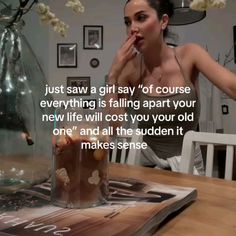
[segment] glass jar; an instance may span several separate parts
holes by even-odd
[[[109,140],[108,135],[103,132],[108,127],[104,121],[88,121],[88,115],[96,116],[97,115],[101,117],[103,113],[97,110],[81,109],[68,109],[66,110],[62,110],[56,115],[62,115],[67,118],[67,120],[57,123],[57,130],[60,134],[56,135],[53,144],[53,161],[52,184],[52,203],[61,207],[74,208],[86,208],[96,206],[105,203],[108,196],[108,157],[109,151],[108,142]],[[68,113],[81,116],[80,121],[68,121]],[[107,143],[107,146],[102,144]]]
[[[40,100],[53,100],[50,96],[44,96],[46,82],[45,77],[35,55],[25,37],[21,34],[21,29],[23,25],[23,21],[16,22],[10,26],[8,24],[9,18],[1,17],[0,24],[0,164],[0,193],[5,193],[14,192],[21,188],[25,188],[37,183],[41,182],[48,178],[50,173],[50,164],[51,150],[52,124],[42,122],[42,114],[54,113],[52,110],[39,107]]]

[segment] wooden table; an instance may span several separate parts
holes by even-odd
[[[162,236],[190,236],[220,236],[224,235],[231,236],[236,236],[236,181],[228,181],[220,179],[211,178],[200,176],[195,176],[148,168],[115,164],[111,164],[109,171],[111,176],[127,177],[136,178],[167,184],[189,187],[193,187],[197,188],[198,194],[197,200],[191,205],[160,228],[155,235]]]

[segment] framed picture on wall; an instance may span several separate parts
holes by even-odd
[[[67,96],[86,96],[90,95],[91,88],[90,83],[90,77],[86,76],[74,76],[72,77],[67,77]]]
[[[99,50],[103,49],[103,26],[99,25],[84,25],[83,28],[83,48],[86,49],[90,49]]]
[[[75,43],[70,43],[60,44],[61,43],[57,44],[57,67],[60,68],[73,68],[77,67],[77,44]]]

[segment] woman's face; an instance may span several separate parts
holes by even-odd
[[[162,20],[159,20],[157,14],[156,10],[149,6],[148,2],[145,0],[132,0],[126,4],[124,11],[124,19],[127,31],[127,35],[130,36],[134,34],[135,34],[136,38],[134,45],[137,49],[138,50],[142,52],[146,48],[156,44],[161,37],[163,37],[162,34],[163,29]]]

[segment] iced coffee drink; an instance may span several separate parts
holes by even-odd
[[[91,142],[91,140],[82,139],[81,137],[71,137],[66,135],[66,136],[60,138],[60,140],[54,144],[53,163],[54,161],[52,184],[52,202],[58,206],[72,208],[85,208],[99,205],[105,202],[108,194],[108,175],[107,171],[108,155],[108,150],[104,149],[89,149],[81,148],[83,142]]]

